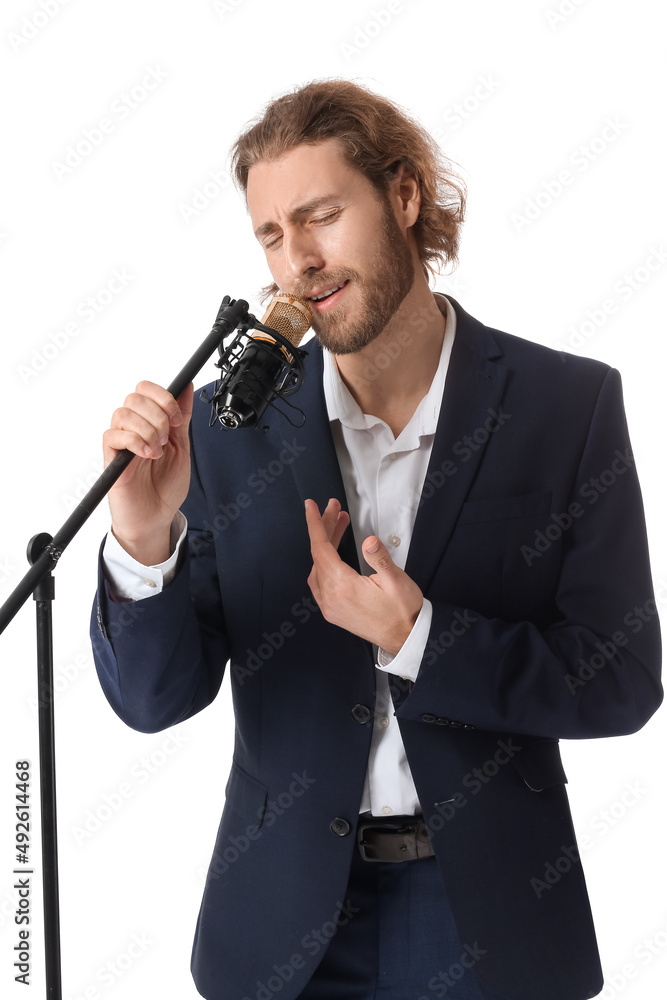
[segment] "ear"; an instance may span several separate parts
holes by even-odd
[[[400,161],[395,168],[395,173],[390,182],[388,194],[398,222],[402,229],[407,230],[416,222],[419,214],[421,203],[420,185],[413,166],[405,161]]]

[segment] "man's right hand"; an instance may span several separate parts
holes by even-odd
[[[105,468],[120,450],[127,449],[137,455],[109,492],[113,534],[126,551],[143,565],[154,565],[164,561],[170,556],[170,528],[175,514],[187,496],[190,479],[190,464],[188,430],[193,404],[193,384],[187,387],[177,401],[166,389],[147,381],[142,381],[113,414],[110,428],[104,433],[103,442]]]

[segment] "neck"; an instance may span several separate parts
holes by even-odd
[[[373,342],[362,350],[353,354],[336,355],[335,360],[342,379],[363,412],[383,419],[390,427],[396,437],[409,421],[421,399],[427,394],[439,363],[445,329],[445,320],[423,275],[419,272],[411,290],[390,322]]]

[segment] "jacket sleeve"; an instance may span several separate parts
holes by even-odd
[[[549,624],[540,626],[531,620],[509,621],[483,616],[473,609],[431,599],[434,608],[431,628],[415,685],[396,712],[398,718],[431,724],[540,735],[547,738],[585,738],[630,734],[644,725],[661,703],[659,626],[651,579],[642,501],[629,440],[619,374],[611,368],[601,387],[566,512],[556,512],[542,546],[560,546],[560,569],[549,609]],[[522,553],[527,561],[541,558],[540,551]]]
[[[188,520],[188,544],[184,549],[183,558],[174,578],[159,594],[142,600],[117,603],[112,600],[100,559],[98,586],[91,621],[91,635],[95,664],[104,693],[114,710],[127,725],[142,732],[157,732],[184,720],[207,706],[214,698],[221,684],[229,653],[219,589],[214,541],[201,527],[207,518],[207,506],[191,441],[192,468],[189,494],[182,509]]]

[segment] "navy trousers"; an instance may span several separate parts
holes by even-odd
[[[483,956],[483,942],[461,942],[455,927],[435,857],[398,863],[368,862],[356,850],[352,862],[343,911],[345,915],[329,944],[322,960],[299,1000],[483,1000],[504,1000],[480,985],[475,973],[475,966]]]

